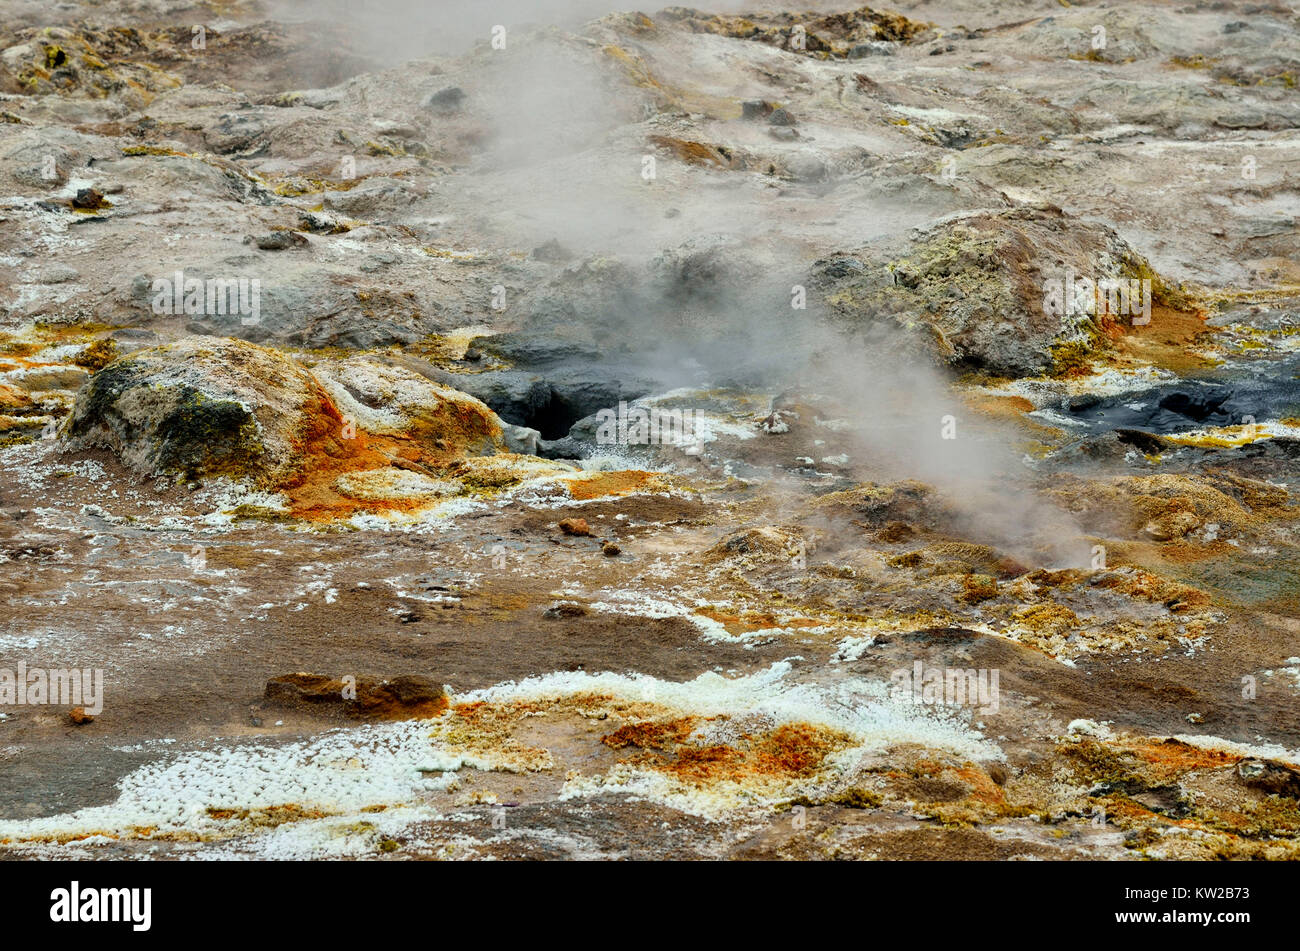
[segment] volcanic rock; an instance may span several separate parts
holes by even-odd
[[[1008,376],[1035,375],[1053,368],[1055,346],[1070,343],[1090,348],[1103,332],[1096,318],[1085,313],[1054,312],[1045,305],[1050,281],[1086,277],[1094,281],[1150,279],[1156,303],[1181,304],[1182,295],[1152,271],[1150,264],[1111,228],[1074,219],[1056,208],[1045,206],[956,216],[884,253],[879,248],[862,254],[865,272],[844,277],[845,267],[838,259],[822,269],[832,310],[849,325],[888,316],[902,326],[921,330],[935,359],[961,368],[982,370]]]
[[[424,676],[405,675],[382,681],[364,677],[339,679],[317,674],[295,673],[275,677],[267,681],[264,697],[267,704],[362,719],[391,720],[424,718],[438,716],[446,709],[448,702],[443,689]]]
[[[289,479],[302,464],[301,445],[316,429],[341,423],[337,410],[311,374],[282,353],[232,339],[189,337],[170,345],[135,352],[106,366],[81,390],[62,434],[69,448],[94,447],[110,449],[128,467],[142,474],[161,476],[240,475],[271,486]]]

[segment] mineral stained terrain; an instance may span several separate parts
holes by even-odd
[[[989,0],[783,7],[762,1],[654,11],[605,2],[294,4],[244,0],[0,1],[0,858],[719,859],[1296,859],[1300,850],[1300,14],[1283,2]]]

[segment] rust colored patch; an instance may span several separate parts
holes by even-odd
[[[613,732],[601,737],[602,743],[614,749],[623,749],[630,746],[642,749],[669,750],[674,746],[684,742],[690,734],[698,721],[697,717],[690,716],[666,721],[645,721],[626,724]]]
[[[806,776],[818,769],[825,757],[837,747],[833,735],[824,729],[805,724],[786,724],[773,731],[761,740],[756,747],[755,767],[758,771],[772,774]]]
[[[325,818],[330,814],[316,809],[307,809],[295,803],[290,803],[257,809],[208,807],[206,811],[210,818],[221,820],[235,820],[247,822],[254,826],[272,828],[289,822]]]
[[[481,718],[485,712],[487,707],[486,701],[476,701],[472,702],[456,704],[452,709],[455,713],[463,719],[469,722],[474,722]]]
[[[648,137],[651,144],[667,150],[680,160],[693,165],[729,169],[733,165],[730,157],[724,154],[718,147],[697,142],[658,135]]]
[[[1009,417],[1016,417],[1033,411],[1035,407],[1033,403],[1025,397],[1014,395],[979,395],[968,398],[967,402],[975,411],[983,414],[1002,418]]]
[[[307,422],[295,443],[301,462],[297,471],[282,488],[286,490],[289,497],[292,514],[300,518],[319,519],[344,515],[373,505],[344,497],[333,488],[334,481],[341,475],[347,472],[381,468],[389,464],[389,456],[370,444],[374,438],[358,428],[353,439],[343,437],[345,420],[335,404],[323,391],[318,390],[313,401],[303,412]]]
[[[787,724],[755,737],[746,737],[738,745],[716,744],[701,746],[679,744],[674,748],[675,760],[650,762],[644,764],[697,783],[724,781],[787,780],[809,777],[818,771],[828,755],[850,745],[851,738],[842,732],[806,723]]]
[[[738,614],[726,612],[717,608],[705,607],[698,609],[697,614],[723,624],[729,634],[738,634],[777,628],[807,628],[822,625],[822,621],[803,617],[781,620],[775,614],[764,612],[749,611]]]
[[[1205,313],[1199,310],[1183,311],[1159,304],[1153,304],[1149,324],[1134,326],[1104,314],[1097,316],[1097,322],[1103,333],[1112,341],[1116,355],[1124,362],[1148,363],[1182,374],[1208,366],[1207,360],[1194,352],[1191,346],[1199,336],[1207,331]]]
[[[1005,791],[991,777],[987,772],[971,764],[952,770],[956,776],[971,788],[970,797],[985,807],[996,809],[1001,809],[1007,805]]]
[[[624,470],[599,473],[590,478],[568,480],[568,487],[571,498],[583,501],[601,497],[620,496],[643,489],[659,489],[667,488],[659,474],[636,470]]]
[[[706,747],[688,747],[679,749],[675,761],[662,767],[665,771],[697,781],[717,780],[728,774],[739,773],[744,756],[741,751],[726,745],[713,745]]]
[[[1226,751],[1200,748],[1172,738],[1161,742],[1155,742],[1132,745],[1126,748],[1146,764],[1148,772],[1158,780],[1174,780],[1193,770],[1222,768],[1237,763],[1243,757]]]
[[[470,446],[491,437],[480,416],[468,408],[449,403],[436,424],[420,420],[407,435],[394,436],[369,433],[357,426],[353,438],[344,437],[345,419],[328,395],[318,389],[312,403],[303,409],[307,422],[295,443],[301,462],[295,474],[279,487],[288,495],[291,516],[313,521],[326,521],[349,516],[358,512],[414,512],[436,503],[436,498],[355,499],[335,489],[336,480],[344,474],[396,467],[436,477],[437,470],[453,463]]]
[[[1114,589],[1130,597],[1164,604],[1172,611],[1177,612],[1191,607],[1204,606],[1210,604],[1210,598],[1206,593],[1190,586],[1166,579],[1147,571],[1137,570],[1130,576],[1111,575],[1100,578],[1096,583],[1100,587]]]
[[[0,383],[0,411],[9,412],[16,410],[26,410],[33,406],[33,402],[29,395],[17,387],[7,383]]]

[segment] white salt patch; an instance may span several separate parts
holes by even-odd
[[[835,654],[831,659],[831,663],[853,662],[860,659],[867,649],[874,645],[875,641],[874,635],[866,635],[862,636],[849,636],[840,641]]]
[[[1278,744],[1246,744],[1228,740],[1219,737],[1206,735],[1189,735],[1177,734],[1171,738],[1199,748],[1211,750],[1220,750],[1241,756],[1277,760],[1293,765],[1300,766],[1300,749],[1290,750]]]

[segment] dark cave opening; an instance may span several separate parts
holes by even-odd
[[[520,424],[537,430],[545,440],[554,440],[566,437],[574,423],[593,412],[589,411],[562,398],[552,390],[546,401],[530,407],[526,417]]]

